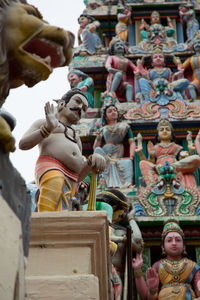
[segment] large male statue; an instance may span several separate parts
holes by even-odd
[[[101,173],[105,167],[105,160],[100,155],[96,154],[91,155],[86,162],[83,161],[82,156],[82,147],[80,139],[76,134],[74,128],[70,126],[78,123],[81,117],[81,113],[87,109],[88,105],[88,101],[86,96],[79,88],[73,88],[64,95],[61,99],[57,101],[58,105],[57,114],[54,114],[54,108],[48,101],[45,106],[45,111],[46,119],[37,120],[25,134],[19,142],[19,149],[26,150],[33,148],[35,145],[39,145],[40,155],[37,161],[35,170],[36,182],[40,190],[40,196],[38,206],[38,211],[49,211],[62,210],[62,208],[68,206],[66,195],[70,198],[74,195],[76,187],[76,183],[80,181],[93,169]],[[64,187],[68,189],[68,191],[64,193]]]

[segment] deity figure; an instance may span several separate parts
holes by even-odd
[[[163,106],[168,104],[170,101],[178,99],[183,101],[185,94],[184,96],[185,89],[188,85],[189,81],[183,77],[182,79],[183,73],[183,69],[182,65],[178,62],[178,67],[179,71],[173,74],[170,68],[165,67],[165,58],[163,53],[158,50],[152,56],[152,64],[153,68],[148,70],[144,68],[142,62],[138,64],[135,74],[139,79],[138,81],[140,90],[143,97],[144,102],[151,101]],[[179,60],[173,60],[176,62]]]
[[[123,11],[122,12],[117,14],[118,23],[116,24],[115,31],[116,35],[121,38],[126,42],[127,42],[128,36],[128,25],[131,25],[131,8],[129,7],[124,7]]]
[[[181,300],[186,299],[195,299],[200,296],[200,266],[195,262],[187,258],[184,240],[184,234],[178,223],[175,219],[169,219],[164,226],[162,234],[162,251],[164,258],[154,263],[152,267],[147,270],[146,275],[146,282],[144,278],[142,270],[143,260],[141,254],[137,254],[132,263],[134,271],[136,286],[138,293],[143,300],[146,299],[173,300],[177,299]]]
[[[142,23],[140,27],[141,33],[142,38],[149,43],[156,45],[163,44],[167,45],[168,48],[172,48],[176,43],[175,39],[173,37],[175,31],[174,29],[170,18],[167,18],[168,24],[168,26],[164,26],[161,24],[159,12],[155,11],[153,11],[151,15],[151,19],[150,21],[151,25],[148,25],[142,18]]]
[[[106,87],[108,93],[115,95],[115,93],[118,97],[122,97],[126,96],[126,100],[129,102],[133,101],[133,87],[131,83],[133,77],[133,73],[136,68],[134,64],[128,59],[124,57],[124,55],[126,51],[126,46],[124,42],[124,41],[119,38],[114,38],[110,43],[109,50],[111,55],[108,58],[105,64],[105,67],[109,73],[107,78]]]
[[[86,95],[88,99],[89,107],[94,107],[94,97],[93,99],[94,84],[93,79],[83,72],[79,70],[73,69],[68,74],[68,80],[70,84],[71,88],[73,88],[75,87],[80,89]]]
[[[186,26],[187,41],[188,43],[192,43],[193,38],[196,31],[199,30],[199,24],[196,18],[195,17],[195,12],[191,7],[189,4],[181,4],[179,7],[179,13],[181,21],[182,24]]]
[[[200,67],[200,30],[198,30],[194,35],[193,44],[194,52],[195,50],[195,54],[194,56],[190,56],[183,64],[183,68],[186,69],[190,67],[192,69],[193,73],[193,78],[192,82],[190,82],[187,88],[190,96],[192,100],[196,100],[198,98],[196,97],[200,95],[200,73],[199,75]]]
[[[118,111],[115,105],[111,104],[104,107],[102,117],[102,127],[96,134],[97,136],[93,146],[94,150],[94,153],[97,153],[103,156],[106,160],[106,164],[107,166],[103,174],[107,187],[126,187],[132,184],[133,173],[133,169],[132,160],[134,156],[135,143],[134,143],[132,131],[130,127],[127,123],[123,122],[119,122],[119,116]],[[124,159],[124,142],[126,137],[128,137],[129,145],[129,158]]]
[[[99,193],[96,198],[97,203],[104,202],[112,207],[113,212],[112,217],[111,225],[119,225],[122,223],[130,226],[132,231],[131,248],[137,252],[141,252],[143,248],[143,241],[142,237],[141,232],[134,218],[134,212],[131,206],[128,202],[127,198],[121,191],[116,189],[111,188],[106,190]],[[115,299],[121,299],[120,296],[122,293],[122,287],[124,280],[126,260],[126,229],[124,226],[124,230],[116,228],[114,226],[110,228],[110,239],[112,242],[112,249],[113,249],[111,257],[112,265],[112,275],[111,273],[113,288],[115,292]],[[125,223],[125,219],[127,220]]]
[[[86,95],[79,89],[73,88],[65,94],[58,100],[57,115],[54,111],[54,106],[47,102],[45,106],[45,119],[41,119],[34,122],[30,129],[23,136],[19,143],[19,148],[23,150],[27,150],[39,145],[40,155],[37,161],[35,170],[36,182],[40,192],[38,207],[39,212],[48,211],[54,211],[69,208],[69,203],[74,196],[76,191],[77,183],[82,181],[93,169],[101,173],[105,167],[105,161],[103,157],[95,153],[83,162],[81,141],[72,126],[78,123],[81,117],[82,112],[87,110],[88,102]]]
[[[79,25],[80,23],[80,28],[78,32],[78,39],[79,47],[75,50],[74,55],[79,55],[79,54],[83,56],[88,55],[92,55],[96,53],[97,49],[101,48],[101,40],[96,32],[97,29],[100,25],[100,23],[90,16],[85,14],[82,14],[78,19]]]
[[[141,160],[140,165],[141,172],[147,186],[155,186],[159,181],[159,171],[161,166],[163,166],[166,161],[172,166],[175,167],[176,173],[176,178],[179,183],[180,184],[185,187],[196,188],[196,181],[193,173],[200,165],[200,155],[193,155],[194,149],[195,151],[195,146],[192,142],[191,135],[187,137],[188,142],[188,146],[189,152],[185,151],[182,147],[174,142],[173,128],[168,119],[163,117],[159,122],[157,128],[157,143],[153,146],[152,142],[148,142],[147,149],[150,157],[150,161],[147,160],[142,152],[142,144],[141,139],[138,143],[138,145],[134,151],[139,154]],[[175,186],[177,183],[175,180],[174,182]]]

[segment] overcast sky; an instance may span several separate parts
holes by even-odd
[[[68,67],[63,67],[54,70],[47,80],[39,83],[32,88],[29,88],[24,85],[16,89],[12,89],[3,107],[12,114],[13,114],[17,121],[17,125],[13,132],[16,139],[16,146],[17,148],[15,152],[10,154],[10,158],[14,166],[19,172],[27,183],[31,182],[34,178],[34,167],[39,154],[37,146],[30,150],[23,151],[18,148],[18,143],[21,137],[34,121],[44,117],[44,105],[46,102],[60,97],[70,88],[67,79]],[[42,14],[44,19],[52,25],[56,25],[72,32],[75,34],[76,38],[75,44],[77,45],[77,38],[76,34],[78,30],[78,24],[77,19],[83,11],[85,7],[82,0],[27,0],[28,3],[32,4],[38,8]]]

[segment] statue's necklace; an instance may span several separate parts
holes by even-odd
[[[65,137],[71,141],[75,143],[77,143],[76,135],[75,130],[71,127],[66,125],[60,121],[59,121],[64,127],[65,128],[64,133]],[[71,129],[73,133],[73,137],[70,137],[67,132],[68,130],[69,127]]]
[[[183,273],[186,268],[188,264],[188,260],[189,259],[185,258],[178,261],[172,261],[167,259],[163,259],[161,263],[166,271],[173,276],[173,280],[174,282],[178,282],[180,279],[180,274]]]

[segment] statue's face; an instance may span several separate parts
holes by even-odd
[[[11,86],[16,87],[24,83],[30,87],[42,80],[46,80],[54,68],[62,66],[69,62],[71,58],[74,39],[74,35],[62,29],[54,26],[50,26],[47,22],[42,19],[42,17],[36,8],[28,4],[14,3],[9,7],[7,8],[5,16],[5,32],[7,52],[9,57],[7,58],[12,62],[10,70],[10,75],[12,82]]]
[[[72,88],[77,86],[79,82],[80,83],[82,80],[82,78],[78,76],[78,75],[74,73],[70,73],[68,77],[68,80]]]
[[[164,248],[167,255],[168,256],[175,259],[181,257],[182,254],[184,249],[184,245],[183,240],[181,236],[178,232],[169,232],[166,236],[164,242]]]
[[[164,55],[161,53],[157,53],[153,55],[152,62],[152,64],[155,68],[155,66],[158,67],[163,67],[165,63],[164,60]]]
[[[172,134],[170,126],[164,125],[163,126],[159,126],[158,131],[158,139],[161,141],[165,141],[169,140],[170,141],[172,137]]]
[[[160,22],[160,16],[157,14],[153,14],[151,17],[151,24],[159,24]]]
[[[188,8],[183,6],[182,6],[178,8],[180,9],[179,10],[184,13],[188,11]]]
[[[116,53],[120,53],[124,54],[125,50],[125,46],[123,42],[119,41],[115,43],[114,48],[114,52]]]
[[[196,39],[193,46],[195,51],[196,52],[200,52],[200,39]]]
[[[70,100],[63,108],[60,114],[66,118],[69,124],[77,124],[79,121],[81,117],[82,113],[86,111],[88,107],[88,103],[86,99],[86,98],[79,94],[76,94],[72,96]]]
[[[107,122],[112,121],[114,121],[118,119],[118,112],[115,106],[109,106],[111,107],[107,108],[106,113],[106,120]]]
[[[78,21],[80,25],[81,28],[85,28],[85,26],[89,24],[91,22],[90,19],[89,19],[85,16],[81,16]]]

